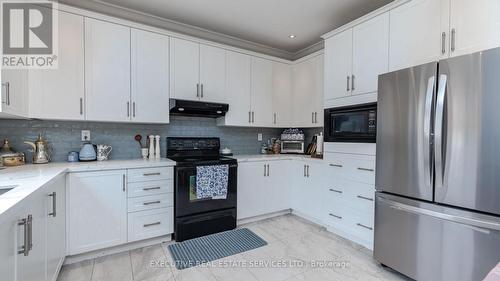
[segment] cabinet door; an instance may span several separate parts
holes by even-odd
[[[315,114],[316,108],[315,103],[315,97],[316,79],[315,81],[316,65],[314,60],[308,60],[298,63],[293,66],[293,104],[294,126],[299,127],[313,127],[315,124]]]
[[[200,96],[199,84],[200,58],[200,47],[198,43],[186,40],[175,38],[170,38],[170,97],[183,100],[199,100]]]
[[[353,28],[353,56],[352,91],[352,95],[371,93],[377,91],[378,79],[378,75],[388,72],[389,40],[389,13],[384,13]]]
[[[325,75],[325,86],[324,99],[327,100],[345,97],[350,95],[350,78],[352,71],[352,41],[353,39],[352,28],[345,31],[325,40],[325,64],[324,69]]]
[[[211,102],[225,103],[226,77],[226,51],[223,49],[205,45],[200,45],[200,96],[201,100]]]
[[[390,11],[389,63],[389,70],[391,71],[422,64],[437,60],[448,55],[448,47],[447,43],[449,24],[449,0],[413,0]],[[443,33],[445,37],[443,42]]]
[[[66,184],[65,177],[61,177],[44,189],[47,204],[46,204],[47,232],[47,281],[52,281],[57,279],[57,275],[66,254],[66,211],[65,207],[66,195],[65,196]]]
[[[16,116],[23,117],[28,117],[28,70],[6,69],[1,69],[1,83],[2,87],[1,102],[1,113],[4,113]]]
[[[73,255],[81,253],[113,246],[127,242],[127,213],[126,190],[126,173],[123,169],[114,171],[98,172],[75,173],[69,174],[69,178],[67,191],[68,227],[67,234],[68,240],[69,254]]]
[[[255,57],[252,57],[251,92],[252,123],[253,126],[264,127],[271,127],[273,123],[273,113],[272,96],[273,82],[272,78],[273,66],[272,62],[268,60]]]
[[[18,220],[26,217],[31,214],[32,218],[32,222],[30,234],[32,247],[27,257],[22,254],[18,254],[16,263],[17,281],[22,281],[45,280],[46,276],[46,204],[46,198],[44,192],[38,192],[31,195],[28,201],[22,204],[25,206],[19,214]],[[17,245],[18,247],[24,244],[24,233],[26,229],[22,226],[18,226],[17,231]]]
[[[86,114],[87,120],[98,121],[130,121],[130,28],[120,25],[110,23],[89,18],[85,18],[85,68],[86,102]]]
[[[303,215],[308,219],[312,219],[318,221],[322,220],[322,193],[321,191],[322,173],[320,164],[313,164],[309,162],[297,162],[295,165],[295,181],[292,194],[292,207],[299,215]]]
[[[84,101],[84,17],[60,11],[58,19],[59,23],[58,44],[58,68],[53,70],[29,70],[29,91],[30,117],[44,119],[77,120],[85,120]]]
[[[291,66],[287,64],[275,62],[273,64],[273,96],[272,100],[273,110],[273,125],[276,127],[287,127],[292,126],[292,120],[293,116],[292,111],[292,87]]]
[[[500,1],[494,0],[478,0],[474,1],[462,0],[451,0],[451,13],[450,17],[452,41],[450,51],[451,56],[457,56],[500,46],[500,19],[498,16],[500,13]]]
[[[291,186],[292,182],[291,183],[289,171],[293,168],[291,167],[292,161],[268,161],[268,171],[269,185],[267,189],[268,190],[262,198],[266,198],[269,209],[268,208],[269,213],[281,211],[286,210],[291,208],[290,198],[292,190]]]
[[[249,162],[245,163],[240,163],[238,167],[238,174],[237,215],[238,220],[266,214],[269,208],[267,201],[266,202],[268,193],[267,189],[269,186],[270,178],[265,176],[266,170],[266,162]]]
[[[226,100],[229,104],[229,109],[224,118],[223,125],[234,126],[250,126],[250,121],[251,83],[251,57],[247,55],[235,52],[228,51],[226,54],[226,63],[227,67],[226,78]]]
[[[0,246],[0,271],[2,276],[2,280],[9,281],[15,281],[16,267],[16,260],[19,254],[17,252],[20,246],[22,246],[23,240],[18,241],[17,236],[18,229],[23,227],[18,225],[18,221],[21,217],[26,215],[25,212],[20,212],[14,207],[1,214],[3,215],[0,218],[0,237],[1,241]]]
[[[169,41],[168,37],[155,33],[132,29],[131,36],[131,58],[132,56],[131,80],[132,120],[136,122],[159,123],[169,123],[169,111],[165,109],[169,102]]]

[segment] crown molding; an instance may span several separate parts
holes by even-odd
[[[320,41],[295,53],[287,51],[235,37],[194,26],[186,24],[130,9],[98,0],[87,1],[73,0],[59,0],[60,3],[77,8],[94,12],[154,27],[193,37],[255,52],[283,59],[292,61],[316,52],[322,49],[324,44],[322,39],[318,38]]]

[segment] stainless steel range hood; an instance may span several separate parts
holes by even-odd
[[[188,116],[209,117],[215,118],[225,116],[225,115],[229,108],[228,104],[217,103],[213,103],[197,101],[191,101],[174,99],[170,99],[170,115]]]

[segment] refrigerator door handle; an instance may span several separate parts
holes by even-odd
[[[416,207],[392,201],[385,199],[379,197],[377,200],[381,201],[386,204],[391,208],[398,210],[404,211],[418,215],[423,215],[451,222],[478,228],[488,232],[491,230],[500,231],[500,224],[495,222],[489,221],[481,220],[448,214],[443,213],[421,208]]]
[[[443,122],[444,118],[444,111],[446,91],[447,81],[447,75],[441,74],[439,78],[439,82],[436,103],[435,122],[434,126],[435,130],[434,136],[435,142],[435,146],[434,153],[436,171],[435,175],[436,179],[436,188],[442,188],[444,181],[444,172],[445,166],[443,154],[443,132],[444,126]]]
[[[431,134],[432,118],[431,114],[432,110],[432,105],[435,88],[435,76],[431,76],[428,80],[426,95],[425,99],[424,118],[424,143],[423,147],[424,155],[424,162],[426,166],[424,171],[425,175],[426,183],[430,189],[432,188],[433,176],[433,163],[431,153],[431,149],[432,143]]]

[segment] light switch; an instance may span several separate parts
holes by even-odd
[[[82,130],[81,133],[81,141],[90,141],[90,130]]]
[[[258,133],[258,141],[262,141],[263,140],[263,136],[262,133]]]

